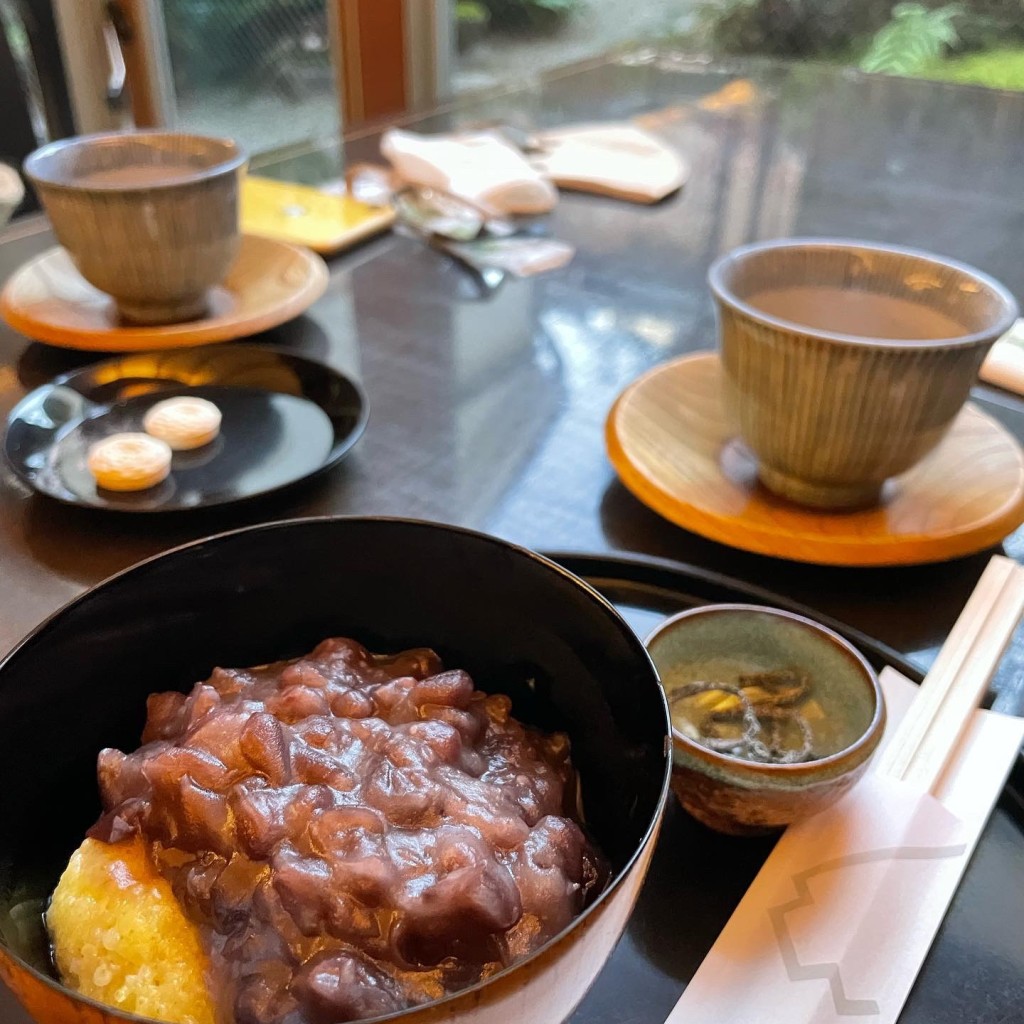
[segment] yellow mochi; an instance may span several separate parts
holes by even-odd
[[[72,857],[54,893],[46,918],[59,972],[64,984],[84,995],[119,1010],[175,1024],[215,1024],[215,1013],[206,982],[207,962],[196,926],[186,918],[168,883],[152,865],[143,842],[138,838],[112,845],[87,838]]]

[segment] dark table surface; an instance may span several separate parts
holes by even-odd
[[[977,265],[1024,297],[1024,95],[855,74],[838,69],[765,65],[715,66],[648,52],[582,66],[417,118],[415,128],[438,130],[499,118],[537,126],[662,112],[658,129],[692,164],[692,176],[682,194],[651,208],[566,193],[550,221],[550,233],[579,247],[568,268],[481,295],[466,271],[413,241],[388,235],[332,261],[329,291],[307,315],[261,337],[324,360],[362,381],[372,403],[368,432],[344,464],[329,476],[260,502],[176,517],[123,517],[68,508],[32,495],[4,468],[0,489],[0,650],[5,652],[41,619],[94,583],[141,558],[212,532],[273,519],[330,513],[403,515],[464,524],[543,550],[631,551],[696,563],[775,589],[875,635],[926,668],[980,575],[989,553],[935,566],[877,570],[810,567],[742,553],[682,531],[647,510],[618,483],[603,450],[603,421],[617,392],[647,368],[681,353],[714,347],[716,326],[704,276],[714,257],[749,240],[791,235],[846,236],[923,247]],[[1024,1021],[1024,972],[1006,968],[1006,949],[1019,949],[1024,907],[1024,838],[1012,814],[995,816],[903,1017],[905,1024]],[[662,1020],[694,967],[653,963],[629,936],[616,955],[620,973],[598,984],[580,1021]],[[5,415],[26,390],[94,358],[35,345],[0,326],[0,411]],[[343,162],[377,158],[377,133],[264,161],[264,173],[312,181],[336,176]],[[0,246],[0,280],[53,241],[41,224],[29,220],[9,229]],[[996,707],[1024,713],[1024,642],[1018,637],[998,674]],[[721,915],[738,897],[757,857],[713,844],[697,866],[713,873],[719,854],[742,866],[723,890]],[[974,398],[1024,439],[1024,403],[1000,392],[978,387]],[[682,842],[691,826],[673,812],[666,841]],[[0,1021],[25,1020],[0,990]],[[1003,545],[1014,558],[1024,554],[1024,530]],[[1006,892],[991,891],[992,869],[1006,880]],[[670,864],[654,868],[662,886]],[[643,919],[639,935],[659,922]]]

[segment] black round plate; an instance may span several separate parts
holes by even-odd
[[[259,496],[297,482],[336,464],[358,440],[367,421],[368,403],[361,389],[344,375],[314,360],[266,346],[232,345],[124,355],[62,376],[28,394],[9,415],[4,454],[18,476],[37,492],[72,505],[128,512],[165,512],[210,507]],[[171,474],[164,483],[143,491],[123,493],[98,488],[85,463],[89,447],[114,432],[139,431],[146,410],[158,401],[181,393],[207,398],[222,410],[222,434],[211,444],[195,450],[174,453]]]

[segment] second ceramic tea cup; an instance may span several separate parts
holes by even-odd
[[[967,265],[917,251],[854,241],[794,239],[753,244],[735,250],[713,264],[708,278],[718,306],[721,350],[729,401],[741,435],[759,460],[759,476],[768,489],[800,504],[827,509],[866,507],[878,501],[885,481],[909,469],[939,443],[963,405],[989,347],[1014,323],[1019,311],[1013,296],[995,280]]]
[[[209,289],[223,279],[236,258],[240,244],[238,185],[246,164],[246,155],[234,141],[185,134],[147,131],[83,136],[50,143],[30,155],[23,166],[48,214],[57,237],[86,281],[115,298],[121,317],[135,323],[158,324],[195,319],[206,313]]]

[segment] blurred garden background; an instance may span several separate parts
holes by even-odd
[[[455,94],[493,86],[616,49],[662,42],[694,56],[745,56],[841,64],[871,72],[939,79],[1001,89],[1024,89],[1024,0],[448,0],[453,43],[450,91]],[[230,132],[258,151],[325,134],[338,122],[325,0],[163,0],[181,124],[210,133]]]
[[[997,88],[1024,90],[1024,0],[714,0],[580,0],[459,0],[456,6],[462,59],[459,66],[468,85],[498,80],[505,74],[564,57],[582,57],[615,45],[663,40],[700,55],[744,55],[845,64],[870,72],[915,76]]]

